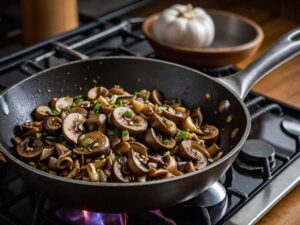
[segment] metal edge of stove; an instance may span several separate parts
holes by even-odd
[[[252,225],[259,221],[262,217],[264,215],[277,203],[285,196],[299,183],[300,179],[300,174],[294,172],[300,168],[300,159],[299,157],[293,162],[282,172],[278,175],[257,194],[245,205],[241,208],[231,217],[223,225]]]

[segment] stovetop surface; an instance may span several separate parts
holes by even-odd
[[[123,218],[121,223],[110,222],[105,224],[176,224],[180,225],[197,224],[223,224],[246,204],[295,160],[299,157],[299,139],[284,131],[281,124],[283,120],[289,120],[300,124],[300,110],[252,92],[246,99],[252,118],[252,127],[249,139],[259,139],[271,144],[275,150],[274,159],[262,165],[255,165],[250,167],[246,164],[235,162],[228,172],[220,180],[226,188],[227,198],[215,206],[206,208],[189,202],[162,210],[163,218],[160,212],[149,212],[119,216]],[[155,54],[141,32],[141,25],[142,19],[131,19],[126,22],[117,20],[112,20],[108,22],[98,22],[59,40],[53,40],[0,60],[0,87],[5,88],[41,70],[73,60],[71,55],[58,48],[55,42],[59,41],[91,57],[114,55],[130,55],[157,58],[162,58]],[[23,182],[6,164],[0,164],[0,224],[40,225],[67,224],[103,224],[100,220],[101,213],[91,213],[83,211],[66,209],[59,205],[31,190]],[[214,76],[223,76],[235,72],[236,68],[230,66],[225,68],[210,70],[199,69]],[[66,218],[58,215],[66,214],[65,210],[73,216],[66,216],[71,222],[67,223]],[[88,221],[87,218],[94,218]]]

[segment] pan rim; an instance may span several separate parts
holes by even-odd
[[[4,97],[6,93],[25,82],[36,77],[53,70],[70,65],[88,61],[93,61],[111,59],[125,59],[147,61],[158,63],[166,64],[187,70],[206,77],[210,80],[219,84],[224,88],[228,90],[236,99],[242,107],[245,113],[246,119],[246,126],[243,135],[237,144],[227,154],[217,161],[211,164],[204,168],[193,172],[170,178],[152,181],[142,182],[116,183],[118,182],[105,183],[85,181],[72,179],[50,174],[41,170],[36,169],[30,166],[16,157],[3,147],[3,146],[0,142],[0,151],[7,157],[12,161],[27,170],[40,176],[57,181],[70,183],[76,185],[99,186],[108,188],[133,187],[139,186],[158,185],[162,183],[174,182],[194,176],[204,172],[211,169],[216,166],[224,162],[234,155],[242,146],[246,140],[250,132],[251,126],[251,121],[250,114],[248,109],[241,98],[231,89],[224,84],[219,80],[215,79],[204,73],[198,71],[192,68],[175,63],[162,60],[141,57],[131,56],[107,56],[103,57],[97,57],[85,59],[78,60],[66,63],[52,67],[37,73],[17,83],[6,89],[0,94],[0,98]]]

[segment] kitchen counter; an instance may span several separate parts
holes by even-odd
[[[241,68],[245,67],[255,58],[259,55],[269,46],[284,33],[300,25],[299,24],[275,13],[271,13],[267,5],[253,1],[246,1],[226,0],[222,1],[202,0],[200,6],[205,8],[220,9],[240,14],[250,18],[257,22],[262,27],[265,36],[262,45],[259,50],[254,56],[239,64],[237,66]],[[273,71],[270,75],[263,79],[254,87],[254,91],[261,93],[265,95],[300,108],[300,55]],[[300,206],[300,184],[296,188],[285,197],[271,210],[256,224],[261,225],[281,225],[285,224],[292,225],[296,225],[300,224],[300,213],[298,213]],[[172,4],[181,2],[186,3],[186,1],[175,1],[169,0],[159,1],[157,0],[150,4],[129,14],[130,17],[139,16],[143,17],[162,10]],[[199,5],[199,1],[189,1],[194,5]]]

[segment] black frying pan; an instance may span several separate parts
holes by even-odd
[[[260,58],[243,71],[225,78],[215,79],[192,69],[172,63],[149,59],[128,57],[109,57],[83,60],[70,63],[46,70],[31,77],[8,89],[0,95],[0,148],[13,167],[26,182],[35,189],[49,197],[66,205],[77,208],[110,212],[129,212],[162,208],[182,202],[194,197],[215,183],[231,165],[248,135],[250,130],[250,117],[247,109],[242,101],[255,82],[288,58],[296,54],[300,48],[300,42],[295,40],[296,36],[300,34],[300,28],[289,33],[282,38]],[[220,139],[220,145],[226,155],[218,161],[201,170],[178,177],[143,183],[96,183],[74,180],[52,175],[29,166],[15,157],[13,153],[13,146],[11,142],[15,127],[30,118],[30,114],[37,105],[46,104],[52,96],[73,96],[84,93],[93,86],[92,80],[99,77],[101,85],[108,87],[118,84],[131,92],[144,88],[149,89],[158,88],[169,98],[176,98],[183,99],[186,106],[192,108],[200,105],[205,116],[205,120],[219,128],[222,132]],[[222,100],[229,100],[230,108],[225,112],[220,112],[218,108]],[[212,97],[211,101],[204,101],[205,93],[210,93]],[[226,123],[226,119],[231,113],[234,120],[230,123]],[[232,132],[238,130],[237,134],[232,137]]]

